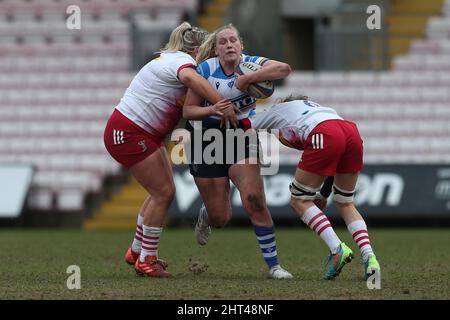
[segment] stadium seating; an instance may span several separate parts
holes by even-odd
[[[444,16],[436,16],[429,20],[427,28],[426,38],[414,41],[409,53],[395,58],[392,70],[379,72],[293,72],[281,87],[276,90],[274,95],[260,106],[261,110],[290,93],[307,95],[318,102],[335,108],[343,117],[357,122],[364,141],[366,163],[448,163],[450,159],[450,12],[450,1],[446,0],[443,10]],[[282,149],[286,159],[293,159],[293,153],[287,149]]]
[[[128,18],[128,13],[137,9],[145,20],[154,25],[171,23],[176,26],[185,10],[196,10],[197,0],[132,0],[126,1],[104,0],[0,0],[0,94],[2,101],[0,123],[0,163],[30,163],[36,168],[28,203],[29,209],[56,210],[81,210],[84,206],[84,199],[88,193],[100,191],[105,177],[118,174],[122,168],[107,154],[103,144],[103,130],[107,119],[135,74],[130,70],[131,60],[131,49]],[[80,30],[69,30],[66,26],[66,19],[70,14],[65,11],[72,4],[81,8],[82,25]]]
[[[155,28],[174,24],[186,8],[195,10],[197,0],[133,0],[127,1],[101,0],[0,0],[0,94],[2,101],[0,123],[0,162],[31,163],[37,168],[28,204],[33,209],[79,210],[87,193],[100,190],[104,177],[120,173],[120,167],[104,150],[102,135],[106,120],[134,75],[129,70],[131,49],[127,14],[132,10],[140,10],[141,24]],[[305,94],[322,104],[332,106],[344,117],[357,122],[364,140],[366,163],[449,163],[450,156],[450,0],[446,0],[443,9],[444,16],[436,16],[429,20],[425,38],[414,41],[408,54],[394,58],[393,70],[378,72],[293,72],[284,85],[277,88],[273,97],[260,103],[262,108],[291,93]],[[70,30],[66,28],[67,9],[68,5],[79,5],[82,11],[83,21],[81,30]],[[298,162],[298,151],[282,147],[282,162]]]

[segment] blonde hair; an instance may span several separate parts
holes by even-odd
[[[191,53],[204,42],[208,34],[208,32],[200,28],[192,27],[188,22],[184,22],[173,30],[170,36],[169,41],[160,51],[163,52],[168,52],[181,51],[189,54]]]
[[[308,96],[302,95],[296,95],[292,94],[284,98],[281,98],[277,99],[276,103],[283,103],[298,100],[308,100],[309,98]]]
[[[229,29],[230,29],[234,30],[237,34],[241,42],[242,42],[242,38],[240,36],[239,32],[234,25],[230,23],[230,24],[225,25],[217,29],[207,37],[207,38],[201,45],[196,59],[198,64],[199,63],[203,61],[216,56],[215,52],[216,46],[216,40],[217,34],[224,30]]]

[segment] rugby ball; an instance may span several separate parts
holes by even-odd
[[[273,93],[275,89],[274,83],[271,80],[261,81],[262,82],[251,83],[248,88],[247,93],[251,96],[258,99],[264,99],[270,97]],[[256,71],[262,68],[262,66],[256,63],[250,62],[241,62],[236,69],[236,73],[239,75],[243,75],[251,73]]]

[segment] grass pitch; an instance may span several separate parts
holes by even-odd
[[[450,299],[450,229],[425,230],[421,229],[372,229],[370,235],[382,269],[381,290],[369,290],[362,278],[363,268],[359,261],[359,250],[345,229],[337,229],[338,235],[356,252],[356,259],[349,264],[335,281],[322,280],[324,270],[322,262],[327,253],[327,248],[317,235],[307,229],[299,227],[290,229],[277,228],[276,232],[278,253],[281,264],[294,275],[295,279],[285,280],[267,279],[267,270],[251,228],[213,230],[210,242],[204,247],[197,246],[192,229],[176,229],[166,228],[163,232],[159,251],[160,257],[168,261],[173,277],[169,279],[160,279],[137,277],[132,267],[125,264],[123,256],[133,236],[133,232],[64,230],[0,230],[0,299],[246,299]],[[81,290],[69,290],[65,284],[69,275],[66,271],[69,265],[78,265],[81,270]]]

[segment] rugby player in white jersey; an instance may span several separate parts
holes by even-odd
[[[278,261],[274,225],[266,204],[263,183],[257,158],[257,147],[258,141],[255,134],[254,144],[246,140],[242,149],[237,147],[237,139],[229,136],[230,132],[237,133],[249,128],[248,116],[254,108],[256,100],[244,91],[249,83],[262,79],[267,80],[280,79],[288,76],[291,70],[289,65],[281,62],[257,56],[242,55],[243,45],[237,29],[230,24],[220,28],[210,35],[201,47],[197,59],[199,63],[198,71],[222,96],[230,99],[239,110],[238,117],[238,123],[234,123],[236,129],[227,129],[221,126],[221,118],[208,113],[209,104],[206,100],[193,90],[188,90],[186,101],[183,111],[183,117],[189,120],[186,127],[191,133],[190,146],[186,149],[194,156],[190,158],[190,171],[193,176],[205,206],[201,208],[195,231],[198,243],[204,245],[208,240],[210,233],[211,227],[224,227],[231,217],[230,186],[230,179],[239,191],[243,207],[250,218],[264,259],[269,269],[269,274],[273,279],[289,278],[293,276],[281,267]],[[204,152],[213,146],[212,141],[204,140],[196,143],[195,134],[203,136],[214,131],[219,132],[221,142],[221,150],[215,152],[223,154],[219,160],[209,164],[203,157]],[[241,61],[249,61],[258,63],[263,66],[261,70],[250,75],[237,77],[234,71]],[[194,155],[196,147],[202,151],[201,159],[197,162]],[[230,153],[235,153],[230,158]]]
[[[199,47],[207,37],[207,32],[185,22],[174,29],[166,46],[162,49],[159,57],[146,64],[136,75],[109,119],[104,132],[104,141],[106,148],[113,158],[129,170],[136,179],[151,195],[144,202],[138,215],[136,233],[132,244],[125,256],[126,262],[134,266],[137,274],[153,277],[167,277],[171,275],[167,270],[167,263],[158,258],[158,246],[164,220],[175,193],[172,169],[167,156],[163,140],[174,128],[182,116],[182,106],[188,87],[213,104],[204,110],[206,114],[220,116],[228,109],[233,113],[233,106],[219,95],[207,81],[196,72],[196,57]]]
[[[353,251],[338,238],[326,216],[313,202],[319,193],[320,187],[327,177],[334,177],[333,190],[333,200],[350,233],[360,249],[365,266],[364,271],[365,279],[381,269],[371,246],[366,224],[361,215],[356,208],[353,201],[358,174],[363,169],[363,143],[355,123],[345,120],[337,114],[334,109],[322,106],[310,100],[305,96],[295,97],[290,96],[283,101],[262,112],[257,113],[250,118],[253,129],[278,129],[273,131],[284,145],[304,151],[295,173],[295,177],[289,187],[291,194],[291,206],[304,223],[314,231],[323,239],[330,249],[326,268],[325,279],[332,279],[339,275],[340,271],[353,257]],[[328,178],[328,182],[333,181]]]

